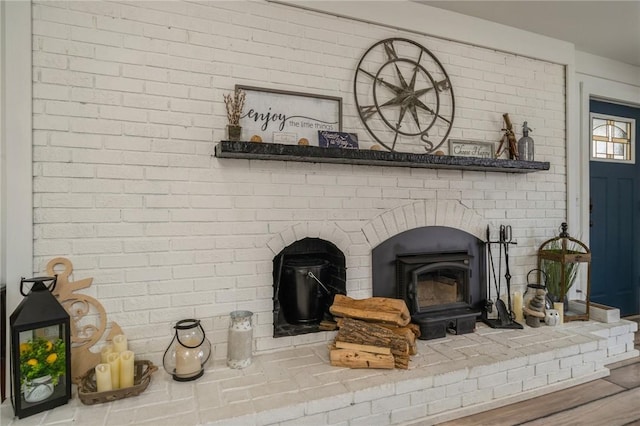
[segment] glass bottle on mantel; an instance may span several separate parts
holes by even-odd
[[[227,364],[230,368],[241,369],[249,366],[252,361],[252,337],[253,335],[252,320],[253,313],[249,311],[234,311],[230,313],[230,320],[228,336]]]
[[[524,161],[534,161],[534,140],[528,136],[529,133],[532,129],[528,127],[526,120],[522,127],[523,133],[523,137],[519,139],[517,144],[518,152],[518,156],[519,160]]]

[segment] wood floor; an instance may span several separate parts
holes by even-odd
[[[610,376],[567,389],[532,399],[441,424],[439,426],[514,425],[539,426],[546,425],[562,426],[569,425],[617,426],[626,425],[640,426],[640,357],[607,366],[611,371]],[[640,350],[640,330],[635,336],[635,347]],[[640,322],[640,315],[628,319]]]

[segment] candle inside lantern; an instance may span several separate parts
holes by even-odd
[[[175,351],[176,361],[175,373],[177,377],[186,378],[196,375],[202,368],[199,355],[199,348],[189,348],[177,343]],[[182,342],[188,346],[194,346],[199,345],[200,341],[195,338],[191,338]]]
[[[120,353],[111,352],[107,357],[108,363],[110,367],[112,388],[115,389],[120,389]]]
[[[553,307],[553,309],[557,310],[559,314],[559,324],[562,324],[564,320],[564,304],[561,302],[554,302]]]
[[[517,291],[513,293],[513,309],[515,316],[515,321],[520,322],[524,321],[523,306],[523,296],[521,292]]]
[[[104,346],[103,346],[101,350],[101,363],[106,364],[104,363],[108,363],[108,362],[107,358],[109,354],[113,352],[113,346],[112,344],[108,344]]]
[[[134,385],[134,359],[135,357],[134,352],[128,350],[120,353],[120,384],[121,388],[130,387]]]
[[[112,386],[110,366],[109,364],[103,364],[98,364],[95,368],[96,381],[97,387],[97,391],[100,392],[108,391],[112,390]]]
[[[127,339],[126,335],[121,334],[113,337],[113,351],[119,353],[128,350]]]

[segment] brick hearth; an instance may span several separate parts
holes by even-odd
[[[522,330],[491,329],[479,322],[475,333],[419,342],[419,354],[412,358],[409,370],[353,370],[329,366],[326,345],[295,348],[256,356],[252,365],[244,370],[233,370],[217,360],[200,380],[190,383],[174,382],[162,369],[155,374],[148,389],[141,396],[100,405],[84,406],[76,397],[68,405],[19,421],[11,421],[12,410],[8,401],[2,406],[2,425],[69,423],[99,425],[141,424],[166,425],[186,424],[233,425],[363,425],[408,424],[419,421],[424,424],[446,421],[573,386],[609,375],[607,364],[639,355],[632,342],[638,323],[622,320],[616,323],[576,322],[554,327],[526,328]]]

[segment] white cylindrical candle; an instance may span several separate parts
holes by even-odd
[[[119,353],[128,350],[127,339],[126,335],[121,334],[113,337],[113,351]]]
[[[199,355],[200,347],[192,348],[188,348],[177,342],[176,347],[176,360],[175,375],[182,378],[188,378],[193,376],[200,372],[202,366]],[[194,338],[183,341],[184,344],[190,346],[198,346],[199,340]]]
[[[130,387],[134,385],[134,352],[128,350],[120,353],[120,384],[121,388],[125,388]]]
[[[106,364],[104,363],[108,363],[107,356],[115,350],[113,350],[113,346],[112,344],[108,344],[104,346],[103,346],[101,350],[101,363]]]
[[[559,315],[559,324],[562,324],[564,321],[564,304],[561,302],[554,302],[553,307],[554,309],[558,311]]]
[[[252,338],[253,334],[252,319],[253,312],[248,311],[233,311],[230,315],[230,324],[228,334],[227,361],[227,365],[232,368],[244,368],[249,366],[252,361]]]
[[[112,387],[114,389],[120,389],[120,354],[115,352],[111,352],[107,357],[108,363],[110,367]]]
[[[96,381],[97,387],[97,391],[100,392],[108,391],[112,390],[111,373],[109,364],[98,364],[95,368]]]
[[[517,291],[513,293],[513,311],[515,315],[515,320],[519,322],[520,322],[524,321],[523,308],[523,296],[521,292]]]

